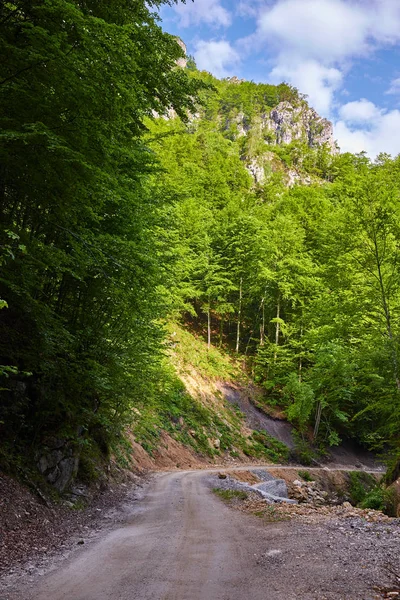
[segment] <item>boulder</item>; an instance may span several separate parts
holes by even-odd
[[[58,439],[48,440],[46,445],[39,454],[37,461],[37,466],[39,471],[45,478],[47,482],[55,487],[58,492],[62,493],[75,476],[78,470],[79,460],[79,456],[77,452],[69,442]]]
[[[269,481],[264,481],[260,483],[254,484],[252,487],[261,491],[277,497],[284,498],[288,499],[288,492],[286,482],[282,479],[276,479]]]

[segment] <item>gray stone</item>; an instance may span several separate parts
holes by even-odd
[[[276,479],[265,469],[261,468],[253,468],[251,471],[262,481],[272,481]]]
[[[47,474],[46,478],[48,482],[48,483],[52,484],[56,484],[55,483],[60,476],[60,470],[57,465],[54,469]]]
[[[71,458],[66,458],[61,461],[58,466],[60,471],[60,475],[54,483],[54,487],[60,492],[63,492],[66,487],[76,474],[77,472],[79,461],[78,457],[69,457]]]
[[[275,479],[271,481],[266,481],[259,483],[255,484],[251,487],[258,490],[266,493],[273,496],[281,498],[288,498],[288,492],[285,480],[279,479]]]

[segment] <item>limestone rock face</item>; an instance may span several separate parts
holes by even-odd
[[[264,167],[262,163],[255,158],[253,158],[247,163],[246,167],[248,171],[252,176],[256,184],[262,185],[266,179]]]
[[[177,60],[177,65],[182,68],[186,68],[187,64],[187,59],[185,58],[181,58]],[[176,38],[176,41],[185,53],[185,57],[187,54],[187,48],[185,44],[180,38]]]
[[[266,128],[275,133],[275,144],[290,144],[292,141],[305,139],[310,147],[318,147],[326,143],[333,154],[339,152],[333,136],[333,127],[331,122],[319,116],[317,112],[313,109],[303,105],[293,106],[288,102],[281,102],[276,108],[271,111],[268,120],[264,120]]]
[[[264,140],[266,145],[286,145],[296,141],[304,142],[311,148],[317,148],[325,145],[332,156],[338,153],[339,149],[334,139],[332,122],[319,116],[317,112],[304,103],[295,106],[286,101],[280,103],[268,113],[253,117],[250,124],[243,113],[238,114],[235,120],[228,124],[236,127],[236,138],[255,135],[260,140]],[[247,170],[253,178],[256,185],[263,185],[268,178],[268,171],[273,172],[280,171],[283,175],[288,188],[298,183],[309,185],[313,182],[312,178],[302,173],[295,168],[284,167],[270,151],[258,152],[257,156],[251,155],[243,157]]]

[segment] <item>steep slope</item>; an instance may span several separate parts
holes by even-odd
[[[235,398],[247,399],[257,395],[257,391],[241,369],[239,361],[214,348],[208,349],[205,342],[175,323],[170,326],[169,361],[172,366],[171,375],[171,388],[174,392],[164,396],[159,404],[136,409],[130,431],[133,444],[133,464],[139,467],[150,467],[193,466],[197,464],[255,460],[259,459],[268,462],[286,462],[290,449],[283,442],[269,434],[263,424],[250,419],[237,403],[232,401],[231,391],[235,390]]]

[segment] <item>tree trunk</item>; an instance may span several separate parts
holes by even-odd
[[[320,423],[322,410],[322,406],[321,401],[318,403],[317,410],[316,419],[314,428],[313,439],[315,440],[318,434],[319,430]]]
[[[302,357],[301,353],[300,353],[299,362],[299,375],[298,377],[299,379],[300,384],[302,380]],[[300,340],[302,339],[303,331],[303,326],[301,326],[300,333]],[[301,345],[300,347],[300,352],[301,352]]]
[[[278,294],[277,307],[277,312],[276,317],[277,321],[276,324],[275,341],[274,362],[275,363],[276,363],[277,355],[277,348],[279,344],[280,324],[279,320],[280,318],[280,297]]]
[[[241,314],[242,310],[242,289],[243,279],[241,276],[240,280],[239,297],[238,317],[237,324],[236,347],[236,353],[239,353],[240,337]]]
[[[208,346],[208,350],[210,350],[211,344],[211,322],[210,303],[210,296],[208,300],[207,320],[207,334]]]
[[[265,295],[262,299],[261,303],[262,311],[262,320],[260,326],[260,346],[264,346],[265,340]]]

